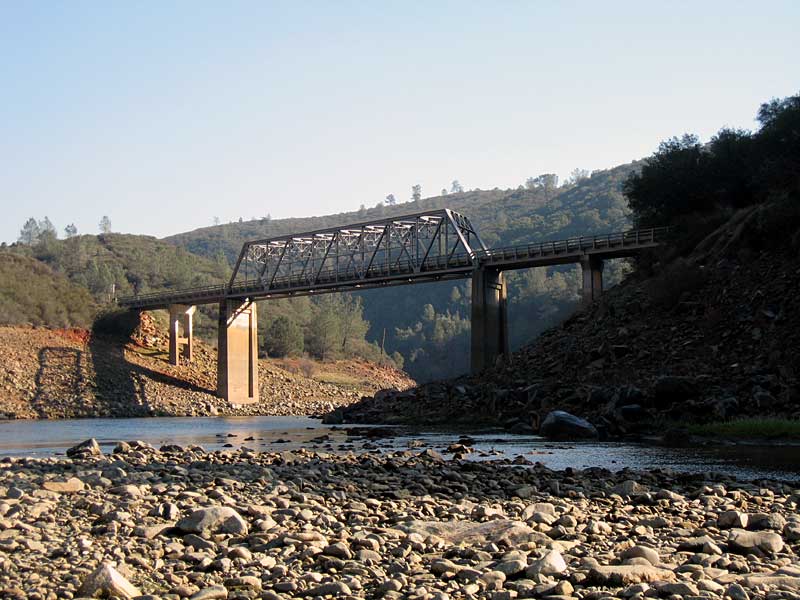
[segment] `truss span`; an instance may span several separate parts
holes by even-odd
[[[462,270],[465,265],[465,256],[472,264],[477,252],[487,250],[468,218],[448,209],[423,213],[300,234],[247,242],[242,248],[228,286],[230,291],[242,286],[249,288],[257,287],[266,295],[292,288],[309,288],[334,285],[342,281],[355,285],[381,279],[390,279],[415,274],[447,274],[453,269]]]

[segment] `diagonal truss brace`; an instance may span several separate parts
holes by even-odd
[[[244,284],[267,291],[275,289],[284,290],[297,286],[306,287],[333,281],[345,283],[397,277],[407,274],[446,271],[456,262],[463,268],[465,261],[475,262],[477,253],[488,250],[468,218],[448,209],[431,211],[303,233],[247,242],[243,245],[228,285],[228,291],[235,285]]]

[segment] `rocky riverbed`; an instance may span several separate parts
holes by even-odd
[[[246,449],[209,453],[198,447],[165,446],[159,449],[140,442],[120,443],[111,455],[104,455],[91,443],[63,458],[0,460],[0,597],[36,600],[104,596],[175,599],[336,597],[429,599],[550,597],[555,598],[797,598],[800,593],[800,492],[783,483],[762,481],[756,483],[662,472],[611,472],[599,469],[554,471],[521,458],[481,464],[458,459],[470,452],[468,444],[450,448],[446,458],[432,450],[328,455],[305,451],[261,453]]]

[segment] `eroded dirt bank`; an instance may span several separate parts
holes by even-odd
[[[330,363],[261,359],[259,367],[261,401],[257,404],[237,408],[216,397],[216,350],[200,341],[196,342],[193,362],[174,367],[167,362],[167,337],[155,328],[151,320],[145,318],[131,339],[104,335],[93,335],[85,330],[60,330],[25,327],[0,327],[0,418],[49,418],[230,415],[319,415],[340,406],[348,405],[383,388],[405,389],[415,383],[404,374],[394,369],[358,360],[339,361]]]

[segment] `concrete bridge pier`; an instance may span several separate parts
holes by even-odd
[[[580,262],[582,273],[582,301],[584,305],[588,305],[602,296],[603,290],[603,259],[588,255],[581,257]]]
[[[477,373],[495,364],[499,356],[505,358],[509,355],[507,320],[507,289],[502,271],[489,268],[476,268],[472,276],[471,335],[471,373]]]
[[[193,317],[196,307],[179,304],[173,304],[169,306],[169,362],[173,365],[179,365],[179,356],[184,356],[188,361],[192,360],[193,341],[192,322]]]
[[[249,300],[223,300],[220,304],[219,312],[218,335],[217,395],[233,404],[249,404],[259,402],[258,381],[258,349],[256,304]]]

